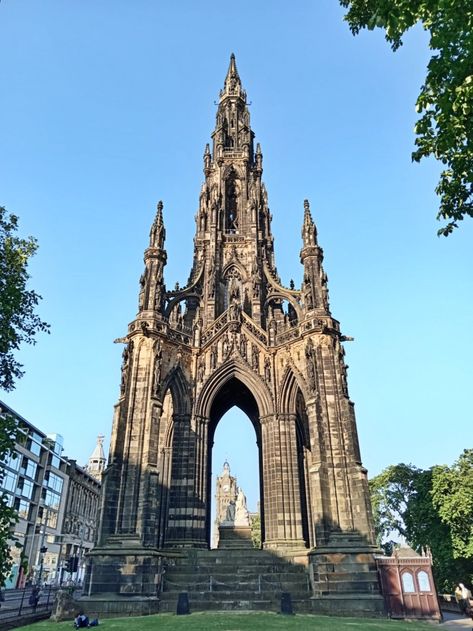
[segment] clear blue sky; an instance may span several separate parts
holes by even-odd
[[[264,154],[264,175],[272,211],[278,269],[283,281],[301,283],[300,236],[304,198],[310,198],[325,256],[333,315],[356,341],[346,345],[351,398],[355,401],[363,460],[372,476],[390,463],[411,462],[421,467],[452,462],[471,442],[472,221],[446,240],[437,238],[435,186],[440,166],[434,162],[411,164],[416,98],[429,56],[425,34],[415,29],[395,55],[378,32],[351,36],[337,0],[209,2],[205,0],[172,2],[105,0],[3,0],[0,4],[0,84],[3,90],[0,105],[0,203],[21,217],[21,233],[36,235],[41,249],[31,265],[32,286],[42,294],[41,316],[51,323],[51,336],[39,336],[37,346],[19,353],[27,371],[14,392],[1,398],[42,430],[63,433],[66,453],[84,463],[93,448],[97,433],[110,434],[113,408],[119,389],[121,345],[112,345],[136,314],[143,253],[158,199],[163,199],[167,234],[167,285],[186,282],[191,262],[194,220],[202,178],[202,154],[215,123],[215,106],[232,50],[251,102],[252,125]],[[246,417],[228,414],[217,431],[215,470],[227,456],[254,509],[256,498],[256,457],[247,465],[252,428]]]

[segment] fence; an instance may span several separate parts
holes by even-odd
[[[31,605],[29,602],[33,587],[26,587],[22,589],[10,589],[3,591],[4,600],[0,604],[0,629],[12,628],[20,624],[25,624],[25,621],[29,620],[33,621],[37,619],[48,617],[52,612],[54,597],[58,588],[55,586],[46,586],[41,590],[39,600],[36,606]]]

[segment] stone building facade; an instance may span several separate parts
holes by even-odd
[[[260,502],[263,548],[281,557],[305,559],[310,572],[314,599],[325,600],[333,593],[329,585],[338,559],[345,582],[345,593],[358,591],[354,586],[360,572],[373,573],[374,538],[366,471],[362,466],[353,405],[348,395],[347,370],[339,322],[331,315],[323,256],[308,200],[303,203],[301,264],[303,281],[299,287],[283,285],[277,273],[267,191],[262,180],[263,156],[260,144],[255,145],[246,96],[232,55],[219,101],[211,145],[206,146],[203,158],[204,177],[196,219],[193,265],[186,286],[167,289],[163,271],[167,260],[162,202],[158,204],[140,282],[138,314],[128,328],[125,343],[119,399],[115,410],[109,464],[105,472],[98,547],[92,552],[88,591],[90,595],[113,592],[118,596],[148,597],[154,594],[163,556],[188,548],[210,547],[211,448],[218,421],[235,404],[247,414],[256,431],[260,466]],[[351,584],[347,572],[355,576]]]
[[[94,546],[96,539],[101,482],[84,468],[78,466],[75,460],[68,459],[66,472],[69,482],[63,523],[62,527],[61,552],[62,581],[70,579],[81,582],[84,576],[85,556]],[[70,572],[65,572],[69,560]]]

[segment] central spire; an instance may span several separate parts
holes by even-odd
[[[241,82],[236,65],[235,56],[233,52],[230,57],[230,62],[223,88],[220,93],[220,101],[230,96],[239,97],[246,102],[246,92],[242,88]]]

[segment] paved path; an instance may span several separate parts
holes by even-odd
[[[471,631],[473,628],[473,620],[464,616],[463,617],[457,614],[450,613],[446,612],[444,615],[444,621],[438,627],[443,630],[459,631],[466,630]]]

